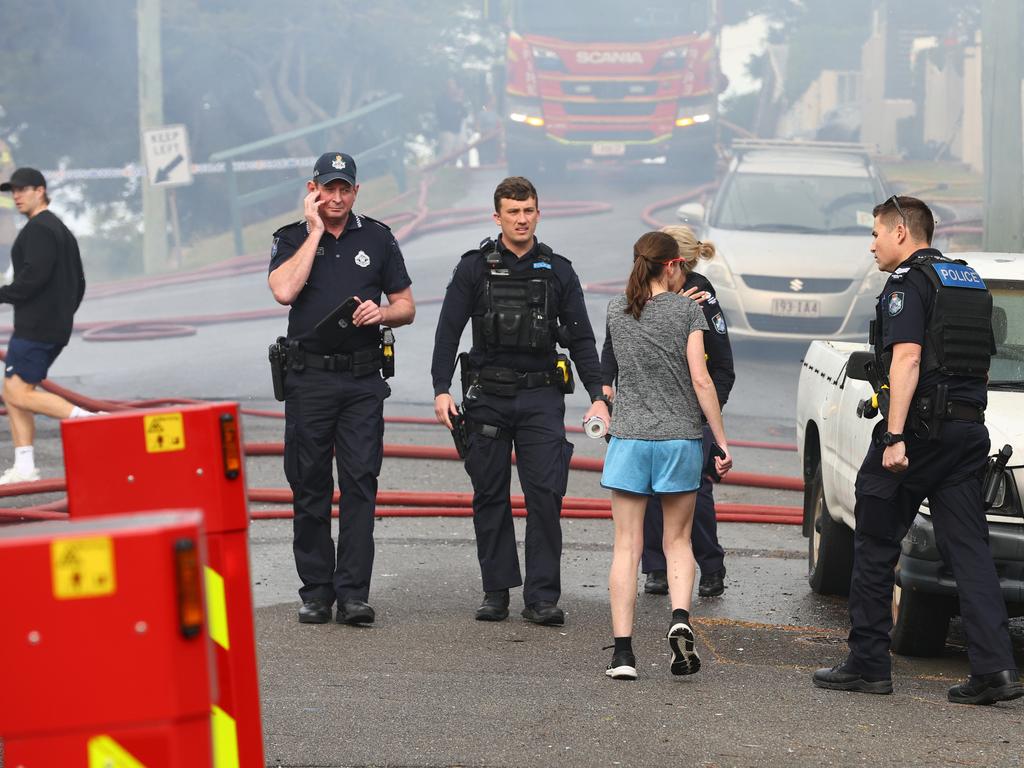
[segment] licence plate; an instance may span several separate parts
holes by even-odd
[[[772,299],[771,310],[771,315],[786,317],[802,317],[815,318],[820,317],[820,300],[802,299],[776,298]]]
[[[626,151],[626,145],[622,142],[597,142],[592,145],[592,154],[595,156],[623,156]]]

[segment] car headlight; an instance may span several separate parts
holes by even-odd
[[[511,121],[537,127],[543,126],[545,122],[543,118],[539,101],[528,99],[510,97],[507,101],[508,116]]]
[[[564,71],[564,66],[561,58],[555,51],[535,45],[531,46],[534,63],[536,68],[541,71]]]
[[[720,253],[718,253],[701,271],[714,286],[731,288],[735,287],[735,282],[731,272]]]

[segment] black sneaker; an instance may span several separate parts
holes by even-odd
[[[813,683],[816,687],[832,690],[849,691],[883,695],[893,694],[892,679],[879,679],[871,680],[867,679],[860,673],[846,668],[846,661],[831,668],[823,668],[816,671],[813,676]]]
[[[336,618],[336,623],[354,625],[369,624],[373,623],[375,619],[375,613],[373,608],[363,601],[354,599],[350,599],[345,601],[338,606]]]
[[[636,680],[637,676],[635,655],[630,651],[618,651],[613,654],[612,660],[606,668],[605,673],[610,678],[622,680]]]
[[[701,664],[699,656],[695,649],[694,635],[690,626],[684,622],[675,622],[669,629],[667,636],[673,656],[670,669],[673,675],[691,675],[699,671]]]
[[[304,601],[298,612],[298,619],[299,623],[320,624],[325,623],[329,621],[331,617],[331,606],[324,602],[319,600],[310,600]]]
[[[1024,690],[1016,670],[1005,670],[998,672],[979,676],[971,675],[965,683],[952,687],[948,690],[947,697],[949,702],[962,704],[987,705],[1002,701],[1008,701],[1024,697]]]
[[[564,611],[554,603],[549,601],[538,601],[536,603],[526,606],[521,613],[523,618],[534,623],[547,626],[563,626],[565,619]]]
[[[644,592],[648,594],[663,595],[668,595],[668,590],[667,573],[663,570],[653,570],[647,574],[644,586]]]
[[[476,611],[475,616],[476,621],[483,621],[496,622],[505,620],[509,614],[509,591],[506,589],[485,592],[483,602]]]
[[[707,573],[701,572],[699,583],[698,592],[699,596],[704,597],[713,597],[722,595],[725,589],[724,580],[727,571],[724,567],[717,571]]]

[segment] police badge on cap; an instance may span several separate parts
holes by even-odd
[[[350,155],[339,152],[328,152],[320,156],[315,165],[312,180],[316,184],[324,185],[335,180],[342,180],[355,187],[356,182],[356,163]]]

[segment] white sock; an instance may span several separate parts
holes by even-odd
[[[15,462],[14,466],[17,471],[23,474],[31,473],[35,469],[34,458],[34,448],[31,446],[15,447]]]
[[[73,406],[72,410],[69,417],[72,418],[76,418],[94,415],[93,412],[83,409],[78,406]]]

